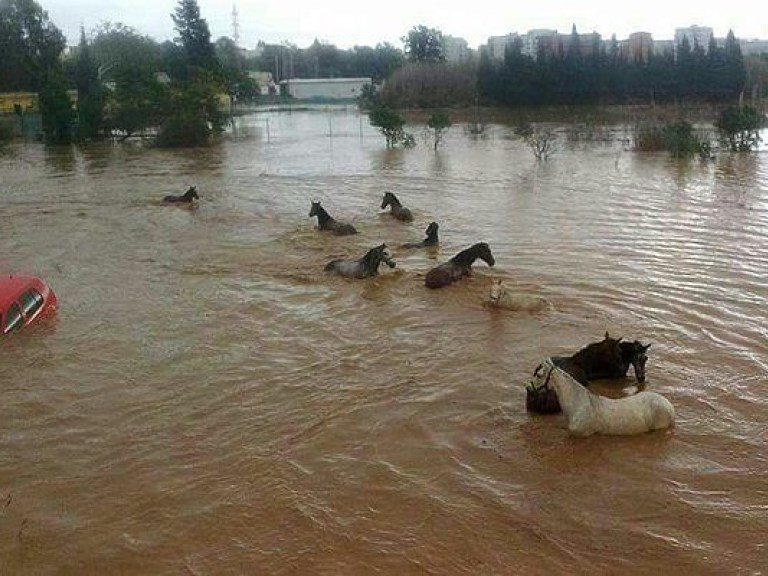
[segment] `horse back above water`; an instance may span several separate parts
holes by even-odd
[[[448,261],[430,270],[425,277],[425,284],[427,288],[434,289],[447,286],[460,279],[471,274],[471,267],[478,258],[484,261],[491,267],[495,265],[495,260],[488,244],[484,242],[480,242],[460,252]]]
[[[589,385],[590,380],[609,378],[622,378],[626,376],[631,365],[633,368],[637,382],[642,385],[645,381],[645,367],[647,360],[646,352],[652,344],[643,345],[640,341],[624,342],[622,338],[614,339],[606,332],[603,340],[589,344],[571,356],[555,356],[550,358],[554,364],[563,370],[585,387]],[[526,407],[528,411],[540,413],[560,413],[560,406],[553,390],[536,390],[527,386]],[[540,364],[533,373],[540,369]]]
[[[314,217],[315,215],[318,219],[318,229],[324,231],[330,231],[337,235],[350,235],[357,234],[357,230],[350,224],[337,221],[322,207],[320,201],[312,201],[309,217]]]
[[[182,195],[168,195],[163,198],[163,203],[180,204],[190,204],[195,200],[199,199],[198,192],[197,194],[196,186],[192,186]]]
[[[362,258],[355,260],[339,259],[333,260],[327,263],[324,270],[344,277],[360,279],[371,277],[378,275],[378,269],[381,263],[387,264],[390,268],[394,268],[396,265],[387,249],[386,244],[382,244],[369,250]]]
[[[385,192],[381,204],[381,209],[385,209],[388,205],[391,207],[390,212],[391,216],[398,220],[406,222],[410,222],[413,220],[413,216],[410,210],[404,207],[395,195],[391,192]]]
[[[539,391],[551,390],[555,393],[566,419],[570,434],[576,436],[588,436],[592,434],[625,435],[639,434],[674,426],[675,416],[674,408],[670,401],[658,393],[647,391],[641,391],[634,395],[619,399],[606,398],[593,393],[579,383],[569,374],[560,368],[549,358],[540,364],[534,374],[535,381],[530,386]]]
[[[435,222],[430,222],[425,231],[426,237],[423,241],[405,243],[400,246],[402,248],[406,248],[410,249],[415,248],[420,248],[437,246],[439,243],[439,239],[438,235],[439,225]]]

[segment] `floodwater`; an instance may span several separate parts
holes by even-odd
[[[455,125],[436,154],[415,125],[418,146],[410,150],[384,150],[384,140],[351,110],[246,115],[220,144],[204,150],[162,151],[126,144],[52,150],[33,143],[7,145],[0,153],[0,269],[39,274],[55,288],[61,305],[57,318],[0,340],[0,574],[615,574],[767,574],[768,556],[768,155],[719,155],[714,162],[675,162],[665,155],[628,152],[620,144],[564,146],[542,166],[504,125],[490,125],[480,138]],[[573,352],[605,333],[650,342],[647,388],[668,396],[678,412],[675,430],[628,438],[569,438],[561,416],[531,416],[524,409],[524,384],[542,357]],[[473,277],[435,292],[423,287],[425,271],[477,241],[488,241],[498,261],[493,269],[478,260]],[[366,281],[326,277],[322,266],[333,257],[357,257],[383,241],[390,245],[398,267]],[[556,310],[534,314],[488,310],[482,303],[494,277],[549,298]],[[318,233],[308,214],[312,198],[361,232],[352,238]],[[394,191],[416,216],[412,224],[399,223],[378,209],[385,190]],[[430,252],[396,249],[401,242],[420,239],[431,220],[439,222],[442,246]],[[194,183],[201,196],[198,210],[160,205],[161,196],[180,193]],[[631,370],[625,381],[597,387],[608,395],[635,391]]]

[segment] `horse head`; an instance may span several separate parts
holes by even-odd
[[[195,199],[199,199],[198,192],[197,194],[196,186],[191,186],[184,195],[186,197],[190,200]]]
[[[391,255],[387,248],[386,244],[382,242],[382,244],[371,249],[363,258],[364,266],[375,273],[382,262],[386,263],[391,269],[396,266],[395,262],[391,260]]]
[[[437,235],[439,227],[437,223],[435,222],[431,222],[427,227],[425,232],[428,238],[437,238]]]
[[[493,282],[491,286],[490,291],[489,298],[492,303],[497,304],[506,292],[506,287],[500,279]]]
[[[645,367],[647,360],[647,356],[646,352],[650,348],[651,344],[643,345],[640,341],[636,340],[630,343],[626,342],[621,343],[622,356],[623,360],[627,365],[632,364],[637,381],[641,384],[645,382]]]
[[[309,217],[311,217],[316,216],[320,214],[321,206],[321,205],[320,201],[311,201],[311,208],[309,213]]]
[[[391,204],[395,205],[399,204],[394,194],[390,192],[384,192],[383,199],[381,205],[381,209],[384,209]]]
[[[484,242],[475,244],[473,247],[474,251],[476,257],[481,259],[486,262],[489,266],[493,267],[495,264],[495,260],[491,252],[489,245]]]
[[[550,356],[540,363],[534,370],[532,379],[526,387],[530,392],[539,393],[549,389],[549,385],[554,369],[557,367]]]

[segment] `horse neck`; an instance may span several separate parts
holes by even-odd
[[[380,264],[382,260],[381,255],[377,254],[376,250],[370,250],[360,261],[365,270],[371,272],[376,273]]]
[[[462,251],[453,257],[451,260],[452,263],[465,267],[470,267],[478,257],[479,257],[475,251],[474,247],[472,247]]]
[[[400,201],[393,195],[392,195],[390,196],[389,197],[389,203],[392,209],[403,207]]]
[[[606,356],[603,346],[607,343],[601,342],[597,344],[592,344],[579,351],[571,357],[571,361],[583,369],[588,374],[606,369],[615,369],[620,367],[616,364],[620,361],[623,365],[622,359],[618,357],[609,350]]]
[[[556,390],[559,402],[564,413],[569,417],[574,414],[579,407],[590,403],[590,393],[587,389],[577,382],[564,371],[558,369],[552,376],[552,384]]]
[[[317,210],[316,217],[317,215],[319,225],[322,229],[326,224],[333,219],[325,210],[325,209],[320,206]]]
[[[634,364],[633,360],[634,360],[636,354],[634,348],[634,344],[627,342],[621,342],[620,344],[622,367],[625,373],[628,371],[630,366]]]

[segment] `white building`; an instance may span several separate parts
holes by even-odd
[[[467,41],[463,38],[446,35],[443,38],[443,48],[444,54],[448,63],[458,63],[463,62],[469,59],[471,54]]]
[[[677,28],[675,31],[674,41],[676,47],[680,45],[684,37],[687,38],[692,50],[696,44],[706,52],[708,50],[711,39],[713,35],[713,29],[709,27],[694,25],[686,28]]]
[[[487,45],[488,49],[487,52],[489,57],[493,60],[503,60],[505,55],[505,50],[507,46],[512,44],[520,36],[516,33],[511,33],[503,36],[493,36],[488,38]]]
[[[331,78],[327,79],[288,79],[280,82],[281,90],[284,94],[297,99],[304,100],[326,101],[333,100],[353,100],[360,96],[364,85],[373,83],[370,78]]]
[[[523,42],[522,51],[523,54],[535,59],[537,58],[539,51],[539,38],[547,38],[556,37],[558,34],[557,30],[547,29],[534,29],[528,31],[527,34],[522,37]]]

